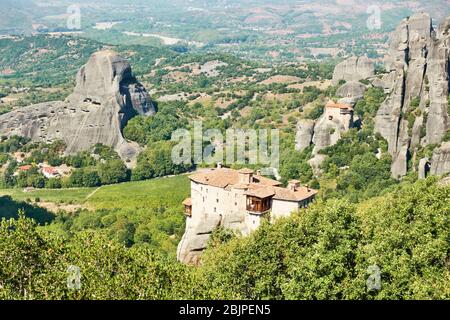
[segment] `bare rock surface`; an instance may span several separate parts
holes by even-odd
[[[434,175],[439,176],[449,173],[450,173],[450,142],[444,142],[441,147],[438,148],[434,150],[431,162],[431,165],[430,174]]]
[[[369,78],[375,74],[373,62],[365,56],[360,57],[351,57],[344,61],[340,63],[335,67],[332,80],[333,85],[337,85],[340,80],[351,81],[357,81]]]
[[[317,155],[320,150],[333,145],[341,138],[342,133],[347,131],[353,126],[353,114],[348,114],[344,115],[338,114],[331,109],[325,110],[321,117],[315,121],[313,120],[300,120],[297,125],[296,142],[296,150],[301,151],[314,144],[313,155]]]
[[[222,227],[226,229],[234,230],[239,234],[245,235],[249,233],[249,231],[244,222],[245,218],[245,212],[241,212],[231,213],[224,216],[206,212],[202,212],[204,213],[187,219],[185,232],[177,248],[177,259],[185,264],[194,265],[199,264],[201,255],[207,247],[210,236],[218,227]]]
[[[18,135],[28,137],[35,141],[51,142],[59,139],[64,141],[67,146],[66,152],[70,154],[87,149],[98,143],[113,147],[124,160],[133,160],[140,149],[137,144],[128,142],[123,138],[122,131],[128,120],[137,114],[152,116],[156,111],[145,88],[133,77],[130,64],[116,53],[110,50],[105,50],[93,54],[85,65],[78,72],[74,92],[64,101],[43,103],[21,108],[0,116],[0,133],[7,136]]]
[[[356,101],[363,98],[366,90],[366,86],[363,84],[357,81],[351,81],[346,83],[337,89],[336,94],[338,96],[344,98],[348,98],[354,101]]]
[[[418,178],[421,179],[425,179],[430,168],[430,165],[429,160],[426,156],[425,158],[420,159],[418,167]]]
[[[390,93],[379,109],[375,121],[375,129],[388,141],[389,151],[393,159],[391,173],[394,178],[401,178],[407,174],[407,162],[418,146],[425,146],[429,144],[440,144],[450,124],[449,116],[447,112],[449,88],[448,76],[449,72],[449,38],[450,17],[446,19],[439,27],[437,31],[433,30],[431,18],[427,13],[418,13],[401,22],[391,37],[389,53],[386,59],[386,66],[388,73],[379,84],[387,88]],[[426,127],[426,132],[424,136],[420,135]]]
[[[311,145],[314,132],[315,121],[313,120],[303,119],[298,122],[297,126],[296,141],[296,150],[301,151],[302,151],[307,148]]]

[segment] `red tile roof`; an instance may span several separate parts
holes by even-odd
[[[221,188],[235,188],[244,189],[246,195],[253,196],[263,199],[269,197],[273,197],[273,199],[288,201],[302,201],[310,198],[316,195],[319,191],[306,187],[299,187],[294,190],[281,187],[281,183],[279,182],[259,175],[253,176],[253,180],[250,184],[240,183],[239,180],[239,171],[227,168],[220,168],[205,172],[201,172],[191,175],[190,178],[193,182]]]
[[[275,195],[273,199],[288,201],[302,201],[310,198],[314,196],[318,193],[318,191],[310,188],[304,187],[300,187],[298,188],[294,191],[289,189],[283,188],[275,187]]]
[[[199,183],[216,187],[225,188],[230,185],[235,185],[239,184],[239,173],[248,174],[244,172],[249,172],[250,169],[246,169],[246,171],[239,171],[227,168],[219,168],[210,170],[212,171],[195,173],[189,177],[192,181]],[[254,175],[253,177],[254,183],[259,183],[265,185],[274,186],[281,185],[281,183],[275,180],[270,179],[259,175]]]
[[[344,109],[353,110],[352,106],[348,104],[342,103],[335,103],[335,102],[331,100],[324,106],[327,108],[335,108]]]
[[[44,173],[45,172],[51,174],[58,174],[58,173],[57,169],[56,169],[52,167],[45,167],[42,169]]]

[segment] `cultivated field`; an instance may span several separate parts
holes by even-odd
[[[8,189],[0,190],[0,197],[8,195],[15,201],[20,202],[28,199],[33,202],[38,198],[41,202],[61,204],[76,204],[83,205],[88,208],[97,209],[119,209],[123,208],[132,209],[143,208],[147,207],[151,204],[164,204],[166,205],[180,203],[189,195],[189,181],[186,175],[172,177],[152,179],[152,180],[124,183],[115,185],[103,186],[99,188],[82,188],[47,190],[49,189],[35,190],[26,192],[21,189]]]

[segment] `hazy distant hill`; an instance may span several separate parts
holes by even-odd
[[[0,35],[46,32],[60,32],[75,31],[67,29],[68,11],[70,5],[78,4],[81,12],[81,36],[112,44],[151,44],[191,46],[194,50],[202,47],[223,52],[231,52],[251,58],[287,60],[309,58],[319,59],[349,54],[368,54],[372,57],[382,56],[383,45],[386,41],[385,36],[394,29],[400,20],[418,11],[430,12],[435,21],[439,21],[450,13],[450,6],[447,0],[421,1],[324,0],[319,1],[275,0],[173,0],[169,1],[155,0],[81,0],[77,1],[5,0],[0,8]],[[368,18],[379,9],[382,28],[372,30],[367,27]],[[368,11],[370,5],[378,5],[372,9]]]

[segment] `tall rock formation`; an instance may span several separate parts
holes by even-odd
[[[296,150],[302,151],[313,144],[314,146],[313,153],[314,157],[310,163],[314,168],[318,168],[325,157],[317,153],[322,149],[335,144],[341,137],[342,133],[348,131],[353,125],[353,108],[357,101],[363,98],[366,90],[366,85],[358,81],[374,76],[374,67],[371,60],[364,56],[362,57],[351,57],[337,65],[334,70],[333,79],[334,85],[338,84],[340,80],[348,81],[338,88],[335,94],[342,98],[336,103],[333,101],[329,101],[324,108],[324,113],[316,120],[300,119],[297,125],[296,144]]]
[[[357,81],[369,78],[375,74],[373,62],[366,56],[358,57],[353,56],[335,66],[332,81],[333,85],[337,85],[340,80],[351,81]]]
[[[383,79],[389,79],[390,93],[379,109],[375,121],[375,129],[388,141],[389,151],[393,159],[391,172],[394,178],[399,178],[407,174],[407,162],[411,155],[420,145],[435,144],[441,143],[450,123],[447,111],[449,87],[448,73],[449,69],[449,38],[450,16],[441,24],[437,32],[433,30],[430,15],[423,13],[419,13],[402,21],[391,37],[389,53],[386,59],[387,74]]]
[[[344,103],[336,103],[330,100],[326,105],[324,109],[324,113],[316,120],[300,120],[297,125],[296,144],[296,150],[301,151],[312,145],[314,145],[312,152],[314,157],[308,161],[316,173],[320,173],[320,165],[325,159],[325,155],[319,154],[319,151],[329,146],[336,144],[344,132],[348,131],[353,125],[353,110],[352,105]]]
[[[155,114],[155,109],[146,90],[133,76],[130,64],[111,49],[94,53],[85,65],[78,72],[74,92],[63,102],[48,102],[21,108],[0,116],[0,133],[7,136],[16,135],[25,136],[37,141],[50,142],[59,139],[63,140],[67,146],[66,153],[74,153],[88,149],[97,143],[101,143],[113,147],[124,160],[133,159],[138,151],[138,145],[128,142],[123,138],[122,131],[128,120],[137,114],[149,116]]]

